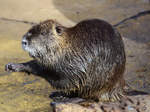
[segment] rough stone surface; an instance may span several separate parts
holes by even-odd
[[[9,62],[24,62],[30,60],[28,54],[23,51],[21,47],[21,39],[23,35],[32,25],[26,22],[33,22],[37,23],[46,19],[55,19],[64,25],[71,26],[80,21],[84,19],[91,18],[100,18],[105,20],[111,23],[111,24],[115,24],[124,19],[136,14],[141,11],[150,10],[150,0],[43,0],[45,1],[39,0],[0,0],[0,112],[47,112],[51,111],[50,106],[51,98],[50,100],[49,95],[53,90],[49,84],[43,79],[39,77],[33,75],[29,75],[24,73],[6,73],[4,70],[4,66]],[[129,86],[134,89],[150,93],[150,29],[150,15],[148,14],[137,18],[129,20],[125,22],[117,27],[122,35],[124,40],[127,57],[127,63],[125,75],[125,79],[127,80]],[[147,102],[150,96],[144,96],[146,100]],[[80,108],[84,108],[79,105],[74,105]],[[144,97],[139,95],[138,97],[140,98]],[[110,105],[105,107],[111,107]],[[147,106],[148,109],[150,106]],[[146,104],[149,105],[149,103]]]
[[[138,95],[136,96],[128,96],[127,98],[123,99],[122,100],[118,102],[104,103],[92,103],[85,107],[85,106],[73,103],[68,102],[66,103],[56,103],[53,105],[52,105],[54,112],[150,112],[150,107],[149,109],[150,105],[149,100],[150,100],[150,96],[146,95],[140,96],[142,95]]]

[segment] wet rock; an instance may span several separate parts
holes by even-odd
[[[64,102],[60,103],[53,103],[53,105],[51,105],[53,109],[53,112],[150,112],[150,104],[149,99],[150,101],[150,96],[148,95],[138,95],[136,96],[129,96],[125,98],[120,101],[111,103],[92,103],[87,106],[86,107],[79,104],[72,103],[68,102],[62,103]]]

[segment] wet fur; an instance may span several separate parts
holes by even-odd
[[[126,57],[125,56],[124,45],[121,37],[117,30],[112,27],[111,25],[104,21],[96,19],[86,20],[82,21],[73,27],[68,28],[63,26],[57,22],[52,20],[48,20],[41,23],[39,25],[33,26],[25,36],[28,41],[32,41],[29,43],[32,44],[29,49],[26,49],[35,60],[38,66],[42,69],[47,79],[54,88],[61,90],[68,94],[70,93],[74,93],[78,96],[82,98],[93,99],[98,99],[102,101],[110,101],[119,100],[122,94],[124,85],[124,80],[123,75],[125,68]],[[29,67],[26,71],[34,73],[37,71],[27,64]],[[28,37],[29,32],[32,35]],[[28,70],[30,67],[30,71]]]

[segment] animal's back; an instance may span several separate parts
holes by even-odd
[[[79,87],[78,93],[82,96],[86,98],[98,96],[100,99],[105,100],[112,100],[119,99],[118,96],[122,94],[122,89],[124,84],[123,73],[125,69],[125,63],[126,61],[125,56],[124,45],[120,35],[117,30],[113,28],[110,24],[104,21],[96,19],[91,19],[93,20],[86,20],[79,23],[75,26],[71,28],[68,29],[68,33],[72,49],[72,51],[76,54],[72,55],[74,63],[72,66],[74,65],[75,66],[83,72],[83,74],[77,74],[75,75],[80,75]],[[112,95],[109,94],[111,93]]]

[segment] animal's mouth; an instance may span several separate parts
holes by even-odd
[[[35,58],[35,54],[34,50],[30,48],[28,41],[25,39],[23,39],[22,42],[22,46],[23,50],[27,51],[28,52],[30,57]]]
[[[35,53],[36,55],[35,50],[31,49],[29,46],[23,47],[25,46],[22,46],[24,50],[28,52],[30,57],[35,58],[36,57]]]
[[[29,56],[33,58],[35,58],[35,56],[29,52]]]

